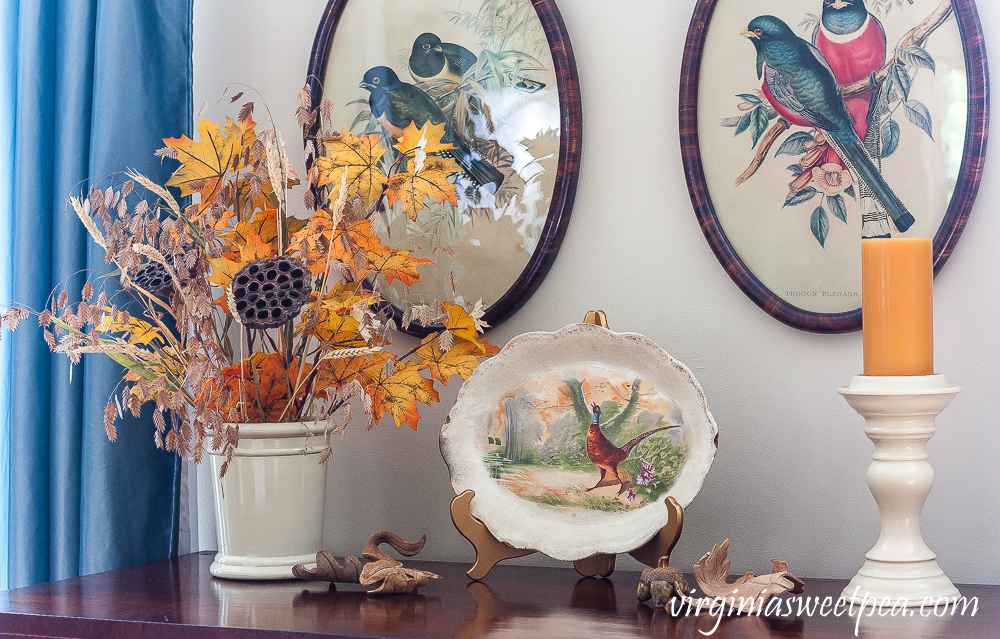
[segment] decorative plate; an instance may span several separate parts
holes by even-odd
[[[531,332],[512,339],[498,355],[481,365],[464,384],[441,432],[441,448],[457,495],[471,488],[476,494],[469,509],[499,539],[515,547],[533,549],[560,560],[573,561],[601,553],[624,553],[638,548],[668,523],[665,497],[672,496],[686,508],[699,491],[716,453],[718,431],[702,389],[690,371],[648,338],[635,333],[616,333],[591,324],[573,324],[553,333]]]

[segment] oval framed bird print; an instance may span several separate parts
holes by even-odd
[[[490,327],[513,313],[539,285],[560,246],[574,198],[580,153],[581,119],[580,98],[572,48],[554,0],[329,0],[311,54],[306,107],[319,116],[302,122],[306,131],[306,163],[346,154],[347,169],[334,176],[344,178],[352,201],[345,211],[371,222],[383,244],[407,253],[415,274],[375,284],[402,330],[422,336],[430,331],[436,320],[432,311],[442,302],[460,303]],[[312,193],[312,209],[324,207],[324,194]]]
[[[988,126],[988,77],[983,35],[973,0],[699,0],[688,31],[680,90],[680,136],[686,176],[694,208],[714,253],[738,286],[761,308],[789,326],[816,332],[839,333],[861,329],[861,239],[868,237],[933,237],[935,275],[951,255],[971,210],[982,174]]]
[[[648,338],[634,333],[618,333],[590,324],[574,324],[555,332],[529,332],[513,338],[500,353],[478,367],[463,386],[440,434],[441,452],[449,467],[454,492],[475,491],[469,510],[500,540],[519,548],[536,550],[556,559],[573,561],[601,553],[627,553],[641,546],[667,524],[669,513],[664,501],[669,495],[686,508],[698,493],[716,454],[718,431],[702,389],[689,370]]]

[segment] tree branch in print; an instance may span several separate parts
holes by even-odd
[[[923,46],[930,35],[954,14],[952,0],[942,0],[935,10],[905,35],[883,66],[865,78],[842,87],[839,95],[847,103],[877,91],[871,108],[865,103],[860,113],[854,113],[857,131],[866,152],[880,173],[882,160],[892,155],[899,147],[902,129],[894,117],[900,110],[908,121],[922,130],[933,140],[933,122],[931,112],[924,104],[909,95],[918,72],[924,69],[936,72],[935,60]],[[847,210],[843,194],[857,199],[854,184],[858,179],[854,167],[842,160],[839,152],[817,127],[809,127],[810,131],[794,131],[782,141],[773,157],[785,154],[798,157],[798,161],[788,167],[792,178],[783,207],[797,206],[821,197],[810,217],[810,228],[819,245],[824,246],[830,230],[829,214],[847,223]],[[722,126],[735,128],[735,137],[749,131],[755,154],[747,168],[735,181],[736,188],[749,180],[763,165],[772,148],[793,125],[804,126],[803,122],[789,114],[782,105],[772,105],[769,99],[775,99],[770,92],[757,91],[737,94],[740,115],[723,119]],[[808,15],[798,26],[818,36],[820,16]],[[887,14],[893,5],[891,1],[871,5],[881,13]],[[872,197],[872,191],[862,184],[862,199]],[[896,224],[903,232],[909,225]]]
[[[779,118],[763,138],[761,143],[758,148],[754,158],[747,170],[736,179],[735,186],[739,186],[751,177],[761,166],[774,142],[791,126],[785,118]]]

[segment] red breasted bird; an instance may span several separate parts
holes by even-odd
[[[776,17],[765,15],[753,19],[742,34],[752,42],[757,52],[757,69],[759,78],[763,78],[766,71],[766,84],[774,100],[772,106],[782,108],[810,126],[820,129],[857,179],[865,184],[889,214],[900,232],[904,232],[914,223],[914,218],[887,184],[869,156],[854,129],[854,121],[841,96],[841,89],[831,68],[821,53],[810,43],[795,35],[785,22]]]
[[[826,59],[839,84],[843,87],[868,78],[885,64],[887,49],[885,32],[879,20],[867,11],[864,0],[824,0],[822,18],[814,37],[814,43]],[[873,87],[861,94],[845,98],[845,103],[855,122],[855,130],[859,138],[865,139],[869,122],[869,111],[878,91]]]
[[[587,443],[587,452],[590,459],[600,470],[600,480],[595,486],[587,490],[587,492],[600,487],[609,486],[620,484],[619,495],[635,484],[629,477],[622,478],[619,472],[619,465],[627,459],[632,449],[642,441],[657,432],[664,430],[670,427],[660,427],[649,431],[634,438],[620,447],[615,446],[603,433],[599,423],[601,411],[600,407],[596,404],[592,406],[593,412],[593,420],[588,430]]]
[[[827,60],[839,84],[843,87],[871,78],[885,64],[887,49],[884,29],[876,17],[869,13],[863,0],[824,0],[821,22],[814,33],[813,42]],[[845,104],[854,119],[854,127],[859,139],[878,141],[880,134],[875,107],[879,92],[876,84],[872,80],[870,89],[860,94],[845,98]],[[887,213],[878,204],[870,190],[863,186],[861,190],[861,204],[863,219],[862,237],[885,237],[891,234]]]

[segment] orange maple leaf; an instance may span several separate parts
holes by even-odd
[[[396,369],[390,376],[386,376],[385,365],[378,371],[378,375],[366,389],[373,401],[373,423],[377,423],[386,412],[390,414],[399,429],[405,423],[416,432],[419,417],[416,404],[417,400],[428,405],[439,400],[439,395],[433,386],[433,380],[421,376],[415,362],[401,365],[397,364]]]
[[[238,252],[252,234],[259,235],[262,241],[272,248],[271,255],[277,255],[277,225],[278,209],[268,208],[256,212],[250,220],[238,222],[231,230],[219,236],[226,244],[225,253]],[[286,217],[287,234],[291,236],[301,231],[306,226],[307,221],[292,217]]]
[[[439,203],[448,200],[457,206],[457,197],[454,184],[447,179],[450,175],[461,172],[461,168],[452,158],[428,157],[421,168],[416,162],[411,162],[410,170],[393,175],[386,184],[386,194],[388,207],[398,201],[402,201],[404,211],[411,220],[416,220],[418,214],[424,207],[425,197],[432,197]]]
[[[381,375],[387,361],[394,357],[388,353],[380,352],[362,356],[322,361],[320,365],[323,378],[327,385],[341,386],[356,379],[365,386],[372,384]]]
[[[384,250],[381,241],[371,230],[371,222],[366,219],[351,223],[342,222],[336,228],[334,236],[334,256],[348,262],[353,256],[354,251],[361,249],[369,253],[381,254]]]
[[[221,407],[222,412],[227,412],[232,408],[242,415],[241,399],[244,403],[248,421],[254,423],[279,421],[283,414],[287,418],[291,411],[285,411],[291,399],[290,387],[294,380],[289,380],[289,370],[298,373],[297,359],[286,369],[282,353],[255,353],[250,357],[222,371],[224,383],[231,391],[228,405]]]
[[[219,124],[201,118],[199,129],[199,141],[197,142],[187,137],[162,139],[165,145],[176,150],[178,160],[183,164],[173,174],[165,185],[179,187],[182,197],[197,193],[201,194],[201,207],[207,206],[221,191],[223,178],[230,171],[234,173],[246,167],[243,157],[242,135],[225,136],[220,130]]]
[[[449,350],[442,351],[438,334],[431,334],[424,338],[420,347],[415,354],[420,360],[418,368],[428,370],[432,376],[446,385],[452,375],[458,375],[464,380],[468,379],[480,362],[482,355],[477,344],[463,340],[454,342]]]
[[[355,269],[356,278],[360,280],[366,276],[368,260],[375,256],[382,255],[385,250],[380,240],[371,230],[371,222],[367,220],[350,223],[341,222],[334,231],[331,252],[332,259],[341,260]],[[364,255],[360,264],[356,258],[359,250],[363,251]]]
[[[240,247],[240,261],[244,264],[261,259],[267,259],[274,256],[276,253],[268,243],[264,241],[259,234],[251,232],[247,237],[245,243]]]
[[[319,208],[292,236],[292,241],[289,245],[289,251],[294,254],[298,254],[302,260],[309,268],[314,276],[319,276],[325,272],[329,254],[329,245],[334,223],[332,212],[325,208]]]
[[[428,121],[419,129],[413,121],[404,129],[402,139],[394,146],[401,153],[412,157],[415,150],[421,147],[424,153],[431,153],[453,149],[454,145],[450,143],[442,143],[442,139],[445,133],[446,123],[442,122],[436,126]]]
[[[399,279],[408,287],[421,279],[417,269],[418,264],[433,264],[434,262],[428,259],[411,257],[409,250],[386,249],[384,254],[380,255],[368,252],[368,274],[376,273],[384,275],[387,283],[391,283],[393,279]]]
[[[369,397],[373,394],[367,390],[379,377],[382,373],[388,360],[393,359],[392,355],[382,352],[367,355],[345,358],[319,361],[313,383],[313,392],[319,396],[324,395],[330,389],[339,390],[345,385],[355,380],[360,383]]]
[[[379,144],[380,136],[375,134],[357,136],[344,129],[339,136],[322,141],[329,157],[318,158],[314,166],[316,173],[315,179],[317,186],[340,183],[345,171],[347,175],[346,187],[349,199],[359,195],[366,204],[370,204],[381,196],[383,183],[388,179],[378,166],[380,158],[388,151]]]

